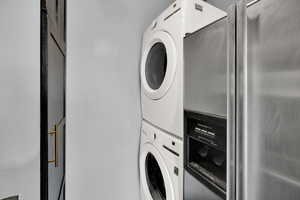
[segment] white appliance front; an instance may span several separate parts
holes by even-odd
[[[166,133],[161,130],[156,128],[144,121],[143,120],[142,126],[140,146],[139,166],[140,170],[140,180],[141,200],[182,200],[183,196],[183,145],[182,141],[173,136]]]
[[[175,75],[176,69],[176,60],[177,52],[176,48],[175,43],[170,34],[164,31],[155,31],[146,45],[142,59],[141,70],[141,76],[142,86],[145,94],[151,99],[156,100],[162,98],[166,93],[171,86],[173,80]]]
[[[159,17],[157,17],[144,33],[141,66],[141,91],[142,111],[143,119],[169,133],[181,138],[183,137],[183,55],[183,31],[184,27],[183,22],[183,8],[181,2],[174,2],[171,6],[164,11]]]
[[[167,166],[165,162],[159,152],[154,146],[149,143],[145,143],[142,147],[140,158],[140,168],[141,188],[143,191],[143,193],[147,200],[175,200],[175,196],[174,187],[171,180],[170,176],[170,172],[168,171]]]

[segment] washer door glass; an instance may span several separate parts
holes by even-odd
[[[151,89],[156,90],[161,86],[164,80],[166,74],[167,68],[167,54],[165,45],[161,42],[156,42],[151,48],[148,54],[148,55],[145,66],[145,73],[146,79],[148,84]]]
[[[160,168],[158,163],[152,153],[148,153],[146,157],[146,163],[145,167],[147,179],[149,190],[153,199],[156,200],[166,200],[166,191],[164,179]]]

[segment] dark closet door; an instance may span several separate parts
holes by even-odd
[[[41,87],[42,91],[42,111],[41,115],[42,135],[41,145],[42,151],[42,155],[41,196],[43,200],[64,200],[65,166],[65,86],[66,69],[65,60],[65,46],[65,0],[46,0],[42,6],[42,14],[41,39],[42,61],[42,83]]]
[[[48,184],[49,200],[58,200],[60,197],[60,191],[62,189],[64,182],[64,155],[65,133],[65,116],[64,109],[65,111],[64,98],[65,94],[64,90],[65,80],[65,59],[64,55],[60,50],[51,34],[48,40],[48,60],[49,58],[48,67],[48,130],[48,157],[49,161],[48,170]]]

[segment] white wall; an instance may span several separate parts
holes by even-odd
[[[40,99],[40,0],[1,0],[0,5],[0,103],[0,199],[12,195],[18,194],[26,200],[40,200]]]
[[[139,135],[141,116],[140,106],[139,65],[142,33],[148,24],[165,8],[173,1],[169,0],[92,0],[88,1],[72,0],[68,2],[67,51],[67,160],[66,195],[69,200],[95,199],[116,200],[139,200],[138,157]]]

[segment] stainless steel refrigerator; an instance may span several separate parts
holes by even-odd
[[[300,0],[257,0],[255,1],[240,1],[237,6],[237,67],[236,75],[237,97],[236,101],[237,109],[237,169],[237,200],[300,200],[300,195]]]
[[[227,15],[192,33],[187,34],[184,39],[184,103],[185,135],[184,139],[185,149],[184,200],[207,200],[234,199],[235,197],[235,132],[234,103],[235,97],[234,82],[235,78],[229,78],[229,75],[234,76],[235,58],[235,29],[236,9],[234,1],[221,1],[211,0],[206,2],[217,8],[225,11]],[[204,9],[202,12],[210,12]]]
[[[185,110],[220,117],[226,119],[227,152],[226,175],[226,186],[225,195],[220,195],[203,181],[196,178],[187,170],[185,174],[185,200],[213,200],[221,198],[231,200],[300,200],[300,194],[300,0],[239,0],[233,8],[229,8],[227,18],[212,24],[185,38]],[[185,138],[186,152],[194,150],[205,155],[204,151],[193,148],[189,149]],[[212,4],[218,5],[217,1],[212,1]],[[200,128],[195,126],[195,130]]]

